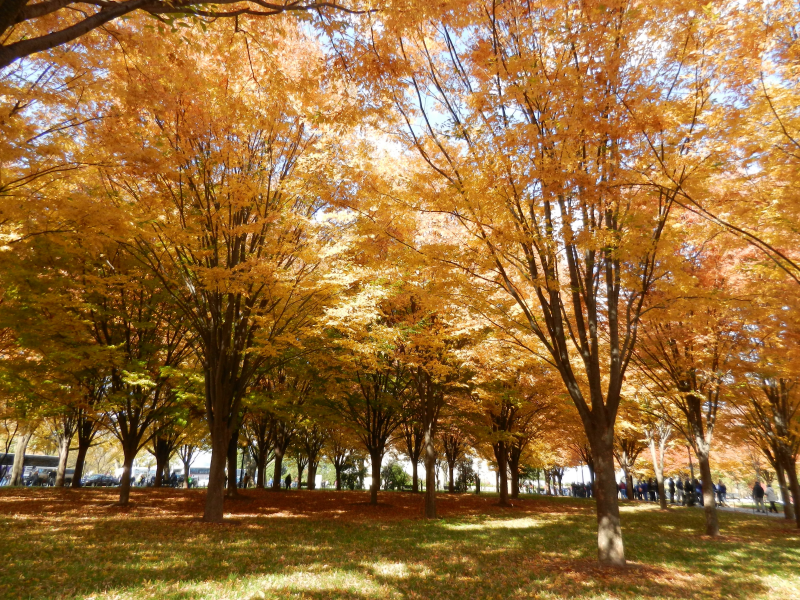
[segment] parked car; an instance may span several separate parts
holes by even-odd
[[[110,487],[119,485],[119,483],[113,476],[102,474],[95,474],[83,479],[81,483],[85,487]]]

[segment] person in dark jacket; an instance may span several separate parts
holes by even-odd
[[[756,512],[760,512],[767,513],[764,505],[764,490],[761,485],[760,481],[756,480],[752,491],[752,495],[755,502],[756,508]]]
[[[680,474],[677,479],[677,483],[676,483],[678,502],[680,504],[683,506],[686,502],[684,491],[684,484]]]
[[[670,504],[675,504],[675,491],[676,487],[673,478],[670,477],[668,481],[669,494],[670,500]]]
[[[292,480],[291,474],[289,474],[287,473],[285,480],[285,485],[286,489],[290,489],[291,488]]]

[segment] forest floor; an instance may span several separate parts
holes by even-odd
[[[380,492],[379,506],[369,506],[367,492],[297,491],[286,492],[244,491],[242,499],[226,501],[226,524],[210,525],[202,522],[204,491],[134,489],[130,507],[116,507],[114,489],[0,489],[0,595],[0,599],[85,599],[250,600],[278,598],[330,599],[537,598],[550,599],[719,598],[747,600],[762,598],[800,598],[800,532],[786,521],[725,512],[719,514],[722,534],[717,540],[703,537],[703,511],[623,503],[621,508],[628,567],[603,570],[596,565],[596,523],[592,500],[528,497],[515,501],[513,508],[500,508],[495,495],[439,495],[440,520],[422,520],[422,496],[409,493]]]

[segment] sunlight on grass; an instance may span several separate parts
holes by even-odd
[[[526,529],[536,527],[545,523],[543,520],[530,518],[519,518],[515,519],[491,520],[482,520],[478,522],[443,523],[443,527],[453,531],[468,531],[510,529]],[[552,519],[551,523],[557,519]]]

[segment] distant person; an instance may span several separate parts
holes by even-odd
[[[685,505],[684,485],[680,474],[677,479],[676,485],[677,495],[677,502],[682,505]]]
[[[702,481],[695,479],[694,482],[694,491],[696,498],[697,502],[702,506],[704,506],[704,500],[702,488]]]
[[[651,502],[657,502],[657,484],[652,477],[650,478],[648,484],[649,494]]]
[[[694,489],[692,483],[688,477],[687,478],[684,483],[684,493],[686,498],[685,505],[690,507],[695,505],[695,498]]]
[[[772,512],[779,513],[775,503],[777,502],[777,496],[773,488],[771,483],[768,483],[766,490],[766,498],[770,505],[769,511]]]
[[[726,486],[722,480],[720,480],[718,486],[718,492],[719,500],[721,505],[726,506],[727,498],[727,490]]]
[[[618,489],[620,498],[624,500],[628,499],[627,498],[626,488],[626,484],[623,479],[619,484]]]
[[[244,489],[249,487],[251,478],[249,473],[246,473],[243,479],[243,485]]]
[[[285,485],[286,489],[290,489],[291,488],[292,480],[291,474],[289,474],[287,473],[285,480]]]
[[[765,493],[760,481],[756,480],[752,492],[753,499],[755,503],[756,507],[756,512],[762,512],[767,513],[764,504],[764,497]]]
[[[668,481],[669,496],[670,498],[670,504],[675,504],[675,495],[676,487],[674,479],[671,476]]]

